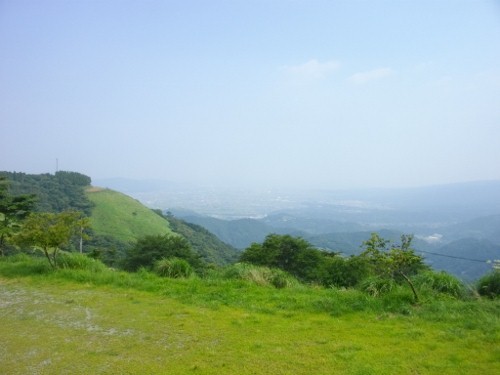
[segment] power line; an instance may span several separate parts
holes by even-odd
[[[492,262],[489,260],[483,260],[468,258],[455,256],[442,254],[431,252],[419,250],[415,250],[418,252],[440,256],[450,258],[463,260],[482,263],[487,263]]]

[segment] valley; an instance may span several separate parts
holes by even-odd
[[[491,181],[402,189],[374,189],[343,191],[275,189],[252,190],[189,186],[157,181],[149,184],[133,180],[119,179],[99,181],[97,183],[121,189],[150,207],[161,209],[188,222],[202,226],[230,245],[242,250],[254,242],[260,242],[270,233],[289,234],[303,237],[319,248],[341,253],[345,255],[359,254],[361,243],[369,238],[371,232],[377,232],[396,243],[402,234],[415,234],[414,248],[427,259],[428,263],[437,269],[444,270],[468,281],[474,280],[492,269],[492,262],[500,257],[500,181]]]

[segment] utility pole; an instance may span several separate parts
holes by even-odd
[[[82,255],[83,251],[83,229],[84,231],[83,225],[81,225],[80,230],[80,243],[79,241],[80,252]]]

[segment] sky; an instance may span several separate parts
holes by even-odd
[[[469,181],[500,179],[500,1],[477,0],[361,1],[308,0],[158,1],[98,0],[0,0],[0,170],[34,173],[54,173],[56,169],[81,172],[95,179],[118,177],[138,179],[157,179],[214,186],[319,188],[323,189],[420,186]]]

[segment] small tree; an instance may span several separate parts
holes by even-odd
[[[363,243],[365,249],[360,256],[368,259],[372,266],[372,270],[379,276],[388,278],[393,280],[404,279],[410,287],[414,295],[415,301],[418,302],[419,298],[413,283],[409,277],[421,271],[428,268],[423,262],[423,258],[415,253],[411,247],[411,243],[413,239],[413,235],[401,235],[401,244],[398,246],[392,245],[388,250],[389,241],[383,239],[376,233],[372,233],[371,238]]]
[[[89,226],[88,222],[79,211],[67,211],[59,213],[34,213],[28,216],[23,225],[22,230],[15,238],[15,242],[21,246],[30,246],[36,249],[42,250],[52,268],[58,268],[57,256],[62,247],[68,244],[73,236],[82,234],[83,230]]]

